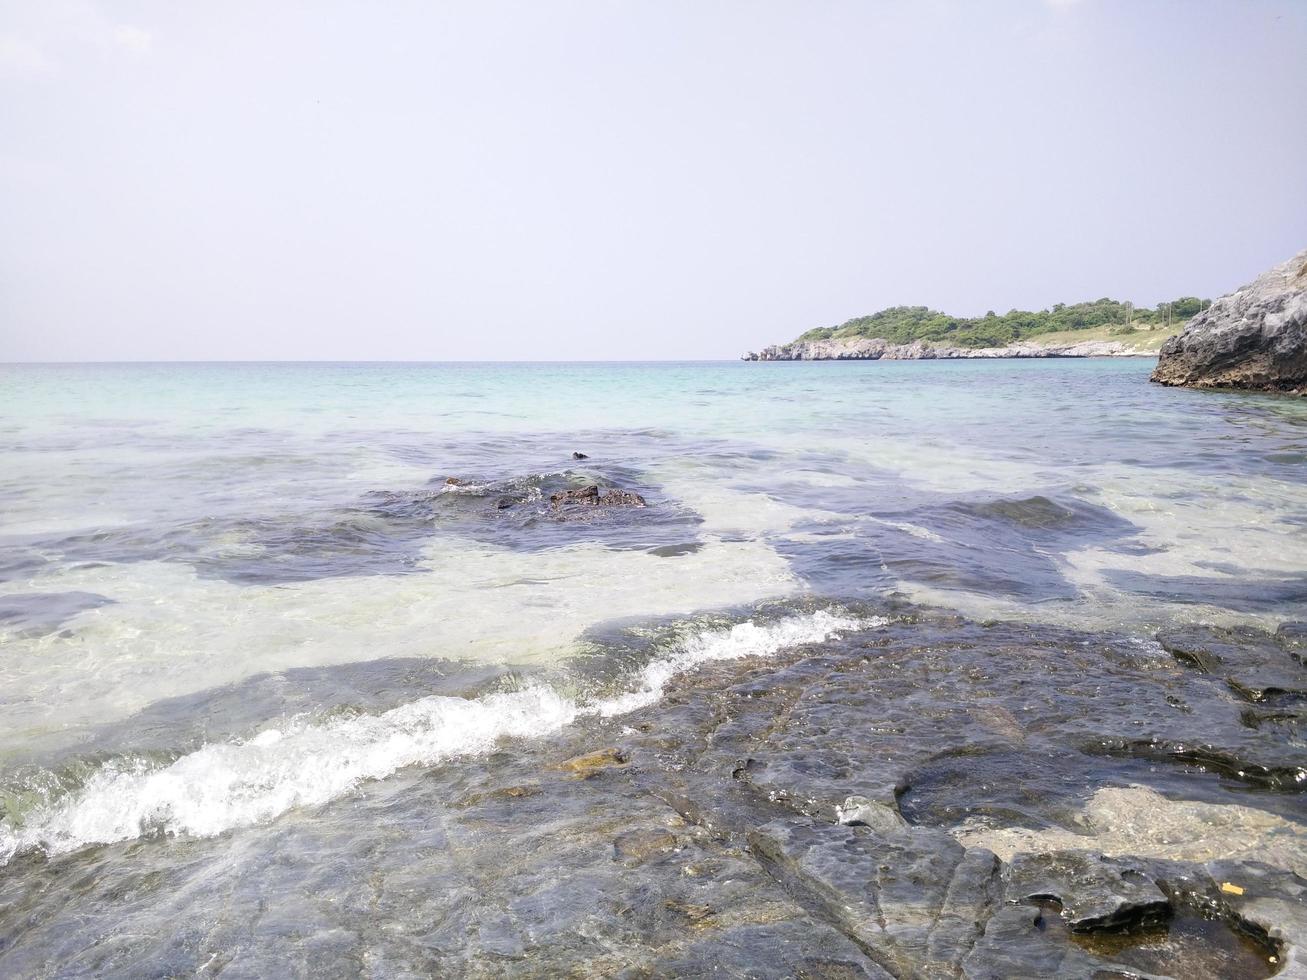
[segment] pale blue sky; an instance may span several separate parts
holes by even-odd
[[[966,315],[1111,295],[1148,304],[1183,293],[1221,294],[1307,245],[1307,2],[1106,1],[722,2],[209,3],[0,0],[0,360],[191,359],[723,358],[895,303],[925,304]]]

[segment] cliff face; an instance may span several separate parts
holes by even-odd
[[[1209,388],[1222,387],[1307,393],[1307,249],[1236,291],[1215,301],[1210,308],[1194,317],[1182,333],[1164,344],[1152,380],[1163,384]]]
[[[742,359],[758,361],[799,360],[879,360],[1021,358],[1121,356],[1140,355],[1139,351],[1120,342],[1090,341],[1068,345],[1040,346],[1028,342],[1003,347],[983,348],[933,347],[920,342],[901,345],[892,344],[882,338],[854,338],[801,341],[764,348],[761,352],[749,352]]]

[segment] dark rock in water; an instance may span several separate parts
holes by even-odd
[[[587,454],[582,453],[578,451],[573,451],[571,455],[573,460],[583,460],[589,458]]]
[[[877,967],[854,944],[825,923],[809,920],[805,922],[785,921],[733,926],[713,931],[682,951],[668,950],[665,956],[653,962],[644,977],[698,977],[714,975],[762,980],[789,980],[796,977],[823,980],[891,980],[893,975]],[[740,895],[743,904],[752,905],[752,895]],[[616,976],[642,976],[633,971]]]
[[[659,546],[649,549],[650,554],[661,557],[678,557],[699,552],[703,547],[703,542],[688,542],[681,544]]]
[[[597,485],[591,485],[578,489],[569,489],[552,494],[549,499],[551,504],[556,510],[568,505],[596,506],[599,502],[599,489]]]
[[[31,593],[0,596],[0,625],[13,630],[26,637],[38,637],[55,632],[66,622],[82,612],[112,604],[114,600],[98,594],[80,591],[52,593]]]
[[[496,503],[496,510],[505,510],[511,508],[517,502],[510,498],[502,497]]]
[[[1225,681],[1233,691],[1252,702],[1265,702],[1284,695],[1293,698],[1307,698],[1307,667],[1279,641],[1284,633],[1272,637],[1255,630],[1191,627],[1158,634],[1158,642],[1178,660]]]
[[[1150,575],[1132,570],[1106,568],[1104,576],[1108,583],[1121,590],[1154,597],[1173,603],[1213,605],[1239,611],[1272,611],[1288,605],[1307,602],[1307,575],[1274,579],[1242,575],[1208,576],[1186,575]]]
[[[1008,896],[1027,902],[1053,898],[1060,904],[1063,917],[1074,931],[1135,927],[1162,921],[1171,914],[1171,907],[1166,895],[1139,869],[1126,862],[1112,860],[1090,852],[1064,851],[1046,854],[1016,855],[1011,866],[1007,886]]]
[[[1214,861],[1205,868],[1212,882],[1222,883],[1209,893],[1208,900],[1212,905],[1219,901],[1239,921],[1259,930],[1273,941],[1288,946],[1287,956],[1276,957],[1286,965],[1279,976],[1290,978],[1307,976],[1307,951],[1301,944],[1307,935],[1307,881],[1298,876],[1288,875],[1266,866],[1229,861]],[[1234,891],[1221,885],[1238,882]]]
[[[577,489],[570,489],[558,492],[550,496],[551,504],[567,504],[596,505],[600,503],[601,499],[600,488],[596,485],[590,485]]]
[[[601,492],[598,486],[593,484],[577,489],[569,489],[552,494],[549,499],[553,510],[558,511],[574,506],[587,507],[645,507],[646,503],[642,496],[633,492],[614,488]]]
[[[1005,905],[989,921],[982,937],[964,964],[967,978],[1083,977],[1098,980],[1125,980],[1129,978],[1160,978],[1219,977],[1223,980],[1253,980],[1274,974],[1280,958],[1275,943],[1257,939],[1246,930],[1261,932],[1249,919],[1238,918],[1234,924],[1187,909],[1163,922],[1122,931],[1072,932],[1056,901]],[[1286,978],[1300,975],[1289,970],[1282,974]],[[1185,886],[1195,882],[1186,877]]]
[[[870,593],[881,593],[905,580],[943,589],[1006,595],[1029,601],[1075,597],[1081,590],[1065,576],[1066,563],[1057,557],[1069,551],[1092,546],[1121,551],[1140,528],[1111,511],[1068,494],[1015,497],[978,496],[960,499],[937,498],[918,493],[901,507],[876,507],[868,512],[870,488],[858,487],[846,497],[839,489],[821,488],[819,495],[783,483],[764,492],[799,506],[858,515],[854,522],[838,523],[825,519],[801,522],[794,527],[804,535],[782,536],[772,545],[793,564],[795,571],[823,591],[848,595],[851,580]]]
[[[615,489],[602,494],[598,502],[602,506],[624,506],[643,507],[647,506],[646,502],[643,497],[635,492]]]
[[[661,701],[619,717],[585,715],[549,736],[506,740],[484,755],[417,766],[301,815],[206,839],[152,838],[49,859],[20,854],[0,877],[0,976],[193,975],[237,955],[240,975],[377,975],[823,978],[1224,977],[1301,976],[1307,932],[1307,883],[1292,869],[1305,863],[1304,742],[1274,726],[1248,727],[1242,712],[1262,706],[1141,639],[1003,622],[987,626],[899,604],[844,612],[896,617],[837,639],[753,657],[710,661],[668,681]],[[568,680],[602,698],[613,693],[612,655],[635,669],[683,647],[685,622],[657,625],[610,626],[604,659],[579,654]],[[1168,811],[1198,802],[1220,815],[1203,829],[1253,835],[1239,857],[1210,857],[1211,844]],[[1111,828],[1093,823],[1087,802],[1106,787],[1149,787],[1150,809],[1118,812]],[[1185,641],[1225,671],[1225,644],[1288,653],[1285,636],[1248,632]],[[470,696],[501,688],[479,674],[443,677],[450,665],[418,675],[420,692]],[[409,662],[375,679],[387,698],[408,699]],[[287,688],[280,675],[226,694],[221,705],[245,706],[254,690]],[[812,607],[790,602],[753,611],[759,627]],[[989,831],[1024,835],[1010,852],[978,842]],[[1280,813],[1276,836],[1257,837],[1260,817]],[[1190,755],[1195,746],[1228,762],[1217,771]],[[340,667],[293,675],[330,681]],[[1106,831],[1132,843],[1108,852]]]
[[[983,934],[964,961],[965,976],[995,980],[1017,977],[1028,978],[1063,977],[1116,979],[1137,976],[1082,951],[1068,940],[1056,926],[1061,921],[1056,912],[1028,904],[1015,904],[999,907],[988,921]]]
[[[69,569],[159,561],[187,564],[201,577],[244,585],[263,586],[345,577],[426,574],[425,548],[433,539],[453,535],[520,552],[535,552],[581,542],[593,542],[612,549],[631,550],[684,543],[703,520],[691,506],[662,493],[649,509],[551,511],[549,495],[591,481],[602,488],[625,487],[643,494],[656,493],[658,486],[643,469],[617,461],[584,478],[558,468],[558,436],[550,434],[534,443],[525,472],[503,475],[484,468],[488,452],[510,457],[522,450],[523,437],[492,439],[471,457],[452,455],[441,465],[467,476],[434,476],[423,486],[370,490],[352,499],[283,509],[279,503],[256,513],[240,509],[174,523],[135,524],[27,535],[13,541],[0,559],[0,582],[25,582],[54,560]],[[606,499],[607,504],[636,504],[634,497]]]
[[[998,898],[998,860],[983,849],[966,850],[945,833],[919,827],[886,837],[864,834],[851,827],[833,827],[803,818],[770,821],[749,836],[754,850],[805,895],[859,945],[877,950],[880,965],[896,976],[954,976],[960,972],[960,961],[982,930],[984,922]]]
[[[1182,333],[1165,343],[1151,380],[1164,384],[1207,388],[1222,387],[1283,391],[1307,395],[1307,249],[1231,294],[1221,298],[1191,320]]]
[[[1006,498],[970,505],[978,518],[997,519],[1033,529],[1053,529],[1073,525],[1083,516],[1070,507],[1057,503],[1042,495],[1035,495],[1028,498],[1010,499]],[[1083,510],[1091,511],[1095,509],[1086,505]]]

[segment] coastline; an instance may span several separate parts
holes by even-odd
[[[859,338],[838,340],[795,341],[791,343],[766,347],[759,352],[749,351],[740,358],[746,361],[856,360],[1008,359],[1023,358],[1157,357],[1157,351],[1143,349],[1118,341],[1091,340],[1068,344],[1051,344],[1019,343],[1001,347],[969,348],[934,346],[918,341],[908,344],[893,344],[881,338]]]

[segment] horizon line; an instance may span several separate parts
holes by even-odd
[[[79,360],[0,360],[0,367],[37,366],[147,365],[206,364],[216,365],[253,364],[329,364],[333,365],[378,364],[446,365],[455,364],[577,364],[728,363],[738,361],[749,363],[743,356],[708,358],[619,358],[597,359],[450,359],[443,360],[425,359],[261,359],[255,358],[191,359],[103,359]]]

